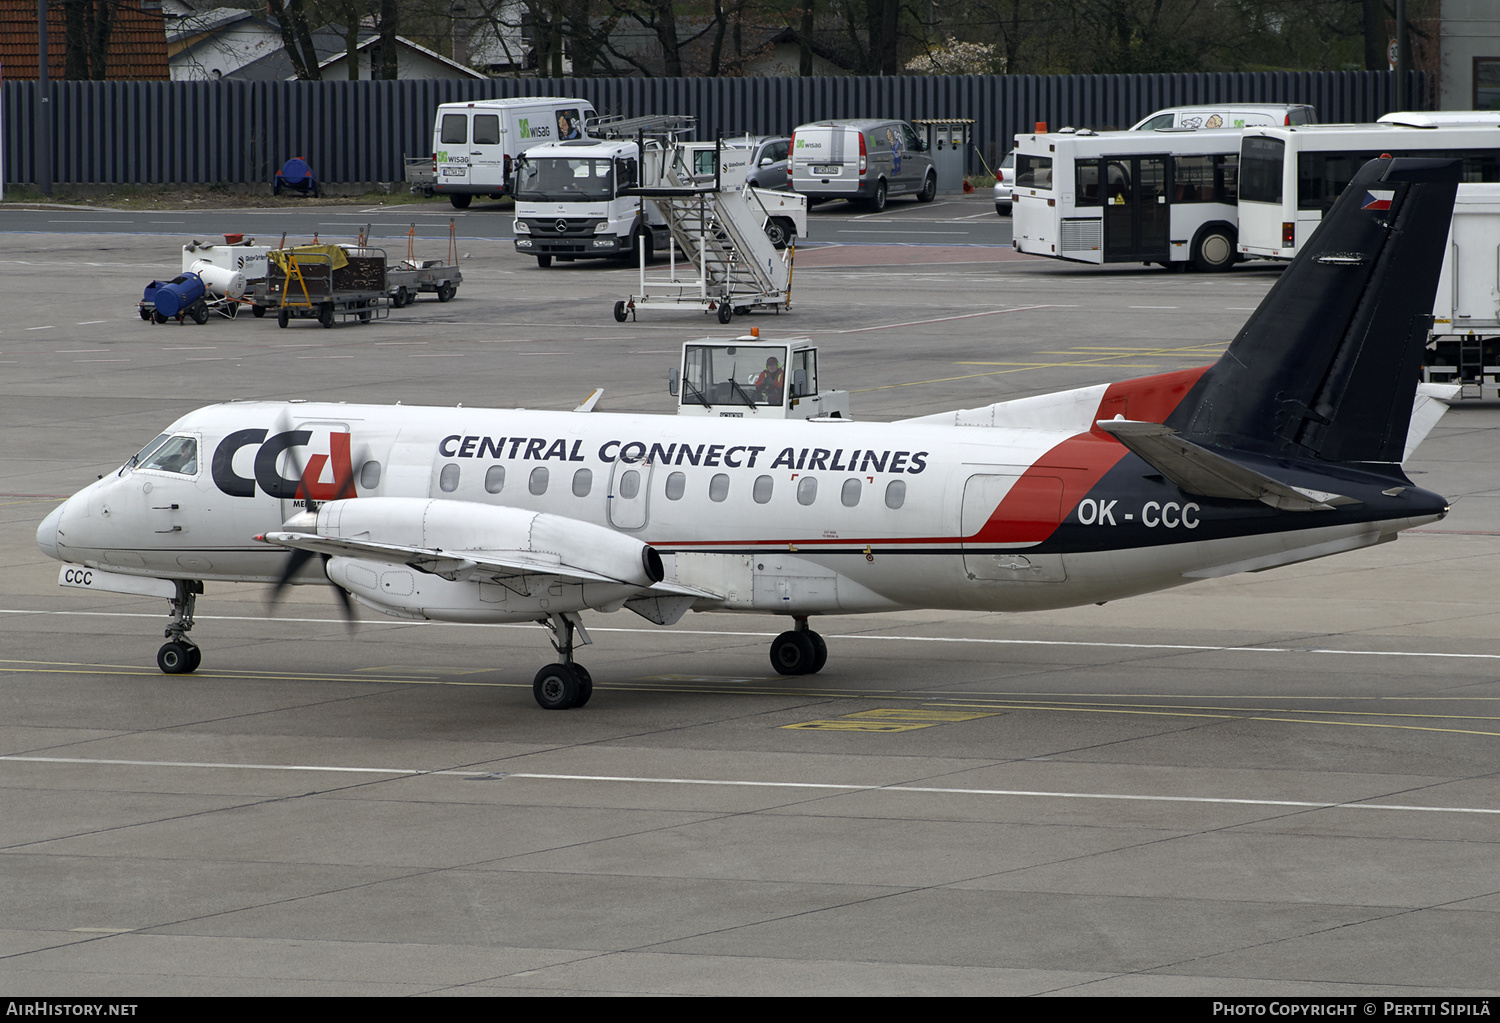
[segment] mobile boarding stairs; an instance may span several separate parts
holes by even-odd
[[[766,232],[767,220],[780,215],[779,208],[794,203],[805,218],[805,197],[744,187],[747,165],[726,166],[725,150],[720,149],[713,182],[696,180],[684,146],[670,142],[661,155],[662,183],[621,191],[655,204],[668,225],[673,240],[665,275],[647,276],[648,254],[643,247],[638,254],[640,269],[638,293],[614,305],[615,320],[622,322],[645,306],[689,307],[717,313],[719,323],[728,324],[735,313],[744,315],[756,308],[789,309],[795,244],[779,251]],[[687,257],[681,262],[676,259],[679,251]]]

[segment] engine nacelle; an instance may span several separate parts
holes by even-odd
[[[453,581],[401,565],[347,557],[331,557],[326,568],[328,579],[348,591],[357,601],[382,613],[398,618],[469,623],[531,622],[548,614],[587,609],[617,611],[626,599],[639,594],[639,587],[612,583],[571,583],[557,578],[513,580],[507,584],[470,580]]]
[[[473,578],[448,579],[399,564],[355,555],[332,558],[328,565],[328,578],[371,606],[390,614],[455,621],[530,620],[544,613],[587,608],[614,610],[628,598],[662,580],[665,572],[659,554],[645,543],[602,526],[552,514],[439,499],[401,498],[362,498],[327,502],[314,513],[304,512],[287,521],[286,529],[329,537],[431,551],[445,558],[479,562]],[[483,565],[487,560],[525,567],[526,579],[483,578]],[[604,577],[600,580],[569,579],[568,570]]]

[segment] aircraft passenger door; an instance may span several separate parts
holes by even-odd
[[[1166,261],[1169,257],[1170,195],[1169,158],[1164,156],[1118,156],[1104,158],[1105,205],[1103,221],[1105,261]]]
[[[997,473],[970,476],[965,484],[961,517],[964,569],[970,579],[1015,582],[1061,582],[1067,578],[1061,554],[1037,554],[1018,544],[1040,542],[1056,528],[1061,512],[1063,481],[1057,477]]]
[[[649,460],[630,461],[620,458],[613,462],[606,499],[608,522],[616,528],[633,530],[643,528],[648,521],[650,487],[653,465]]]

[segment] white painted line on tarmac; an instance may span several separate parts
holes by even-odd
[[[853,634],[824,634],[824,640],[967,644],[1185,652],[1295,654],[1500,661],[1500,653],[1347,649],[1321,647],[1243,646],[1204,644],[1140,643],[1068,640],[961,637],[934,637],[884,633],[857,633]],[[715,636],[727,639],[749,639],[772,638],[781,631],[748,631],[610,627],[590,625],[589,632],[647,635],[659,638],[673,636]],[[197,614],[198,621],[241,621],[270,623],[347,624],[342,617],[299,617]],[[146,613],[21,609],[0,608],[0,614],[159,619],[165,615]],[[538,630],[536,623],[473,623],[427,622],[426,627]],[[366,626],[389,625],[396,628],[409,628],[411,623],[390,619],[361,619],[358,624]]]
[[[832,333],[843,334],[904,327],[960,320],[1021,311],[1032,311],[1059,307],[1054,305],[1035,305],[991,310],[973,313],[913,321],[834,331]]]
[[[83,766],[265,771],[304,773],[369,774],[398,777],[427,776],[577,782],[588,784],[639,784],[704,787],[786,789],[821,792],[1035,798],[1315,809],[1387,810],[1500,816],[1500,808],[1354,802],[1087,792],[892,785],[638,776],[609,776],[470,770],[431,770],[394,768],[206,762],[186,762],[0,755],[0,761]]]

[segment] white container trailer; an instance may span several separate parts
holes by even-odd
[[[1474,398],[1500,395],[1500,303],[1500,184],[1468,184],[1459,186],[1446,253],[1435,300],[1434,318],[1424,359],[1426,379],[1430,382],[1462,384],[1461,397]]]
[[[586,138],[588,121],[596,115],[593,107],[586,100],[575,98],[543,98],[529,97],[440,104],[433,127],[433,192],[447,196],[455,208],[466,209],[475,195],[498,199],[507,194],[516,158],[537,144]]]

